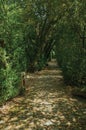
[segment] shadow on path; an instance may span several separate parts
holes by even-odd
[[[13,100],[9,102],[5,105],[0,108],[0,130],[84,130],[86,129],[85,125],[86,121],[86,107],[85,103],[82,102],[71,96],[69,91],[70,91],[66,85],[64,85],[63,78],[61,74],[61,72],[54,61],[53,61],[49,63],[49,65],[48,69],[43,70],[34,74],[29,74],[28,83],[28,87],[24,96],[14,98]]]

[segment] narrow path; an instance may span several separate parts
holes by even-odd
[[[39,72],[37,72],[34,74],[30,74],[30,76],[26,78],[28,78],[28,85],[26,93],[24,96],[20,96],[16,98],[15,98],[11,101],[7,102],[1,109],[0,107],[0,130],[86,130],[86,107],[85,102],[82,101],[84,100],[79,100],[71,96],[70,92],[69,87],[65,86],[63,80],[63,76],[62,78],[61,71],[56,66],[56,64],[54,60],[52,63],[49,63],[49,68]]]

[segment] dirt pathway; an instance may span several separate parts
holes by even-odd
[[[0,108],[0,130],[86,130],[86,108],[85,101],[77,99],[71,96],[69,91],[69,87],[65,86],[63,80],[63,78],[59,69],[58,67],[57,69],[54,61],[49,65],[49,69],[46,69],[42,71],[38,72],[34,74],[30,74],[28,81],[29,84],[25,95],[24,96],[20,96],[16,98],[15,98],[11,101],[7,102],[5,105]]]

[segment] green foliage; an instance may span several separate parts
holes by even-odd
[[[53,45],[52,44],[54,39],[53,40],[54,27],[55,22],[56,24],[57,18],[55,15],[57,11],[56,2],[57,4],[56,0],[48,2],[43,0],[41,2],[38,0],[39,1],[34,1],[34,4],[32,0],[29,2],[26,0],[26,5],[24,17],[25,29],[25,35],[24,39],[26,51],[26,59],[28,60],[27,65],[27,71],[32,71],[31,68],[35,69],[35,63],[38,62],[38,65],[36,66],[40,66],[37,68],[42,68],[46,62],[45,63],[45,58],[47,62],[48,57],[49,59],[50,52],[53,47]],[[55,5],[56,9],[54,11],[54,7]],[[49,51],[49,54],[46,53]],[[52,12],[51,10],[52,8]],[[40,60],[40,64],[39,62]],[[52,48],[51,46],[52,45]]]
[[[4,79],[2,86],[3,84],[3,88],[2,95],[3,93],[4,97],[3,96],[4,100],[6,100],[13,97],[18,94],[18,90],[19,80],[18,74],[13,70],[12,69],[9,65],[6,70],[3,71],[5,72],[3,72],[5,80]]]
[[[18,85],[20,78],[20,74],[22,71],[33,72],[36,70],[40,70],[44,68],[49,59],[54,46],[56,46],[56,52],[58,61],[63,71],[64,79],[69,83],[75,84],[78,85],[82,84],[85,85],[86,83],[86,46],[85,42],[86,34],[86,20],[85,22],[86,17],[85,12],[86,2],[78,0],[71,2],[73,1],[53,0],[48,1],[42,0],[36,0],[33,2],[32,0],[28,1],[29,0],[19,1],[14,1],[0,0],[0,55],[0,88],[2,96],[6,99],[7,99],[13,96],[18,93],[19,90]]]
[[[6,51],[1,48],[0,49],[0,53],[3,55],[0,55],[1,56],[0,59],[0,64],[1,62],[0,66],[1,64],[0,69],[0,93],[4,101],[5,100],[6,100],[12,97],[13,97],[18,94],[18,89],[19,81],[19,77],[17,73],[14,69],[12,69],[11,65],[8,61],[7,62],[8,58],[6,55]]]
[[[56,41],[56,49],[57,59],[59,63],[59,65],[62,69],[64,77],[65,82],[69,84],[80,86],[86,85],[86,46],[85,42],[86,38],[86,23],[85,19],[86,19],[85,11],[85,7],[86,3],[85,1],[81,1],[77,0],[78,1],[65,1],[61,7],[65,10],[64,15],[59,21],[57,26]]]
[[[13,97],[19,93],[19,88],[20,76],[20,72],[25,69],[25,59],[24,57],[25,53],[23,47],[25,45],[22,45],[23,39],[23,30],[21,29],[22,25],[21,20],[22,11],[21,8],[18,8],[17,3],[9,3],[8,5],[8,1],[6,1],[2,0],[1,2],[0,0],[0,12],[1,10],[2,14],[0,14],[0,21],[1,19],[0,26],[0,94],[3,100],[6,100]]]

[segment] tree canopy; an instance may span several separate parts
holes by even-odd
[[[62,70],[64,78],[66,83],[73,85],[82,86],[86,86],[86,12],[86,1],[82,0],[74,0],[76,1],[68,0],[48,0],[50,1],[44,0],[13,0],[15,1],[7,0],[0,0],[0,55],[0,88],[2,97],[6,100],[18,94],[20,90],[19,86],[20,82],[20,76],[22,71],[29,72],[35,72],[35,71],[43,69],[46,65],[50,57],[52,50],[55,52],[58,63]]]

